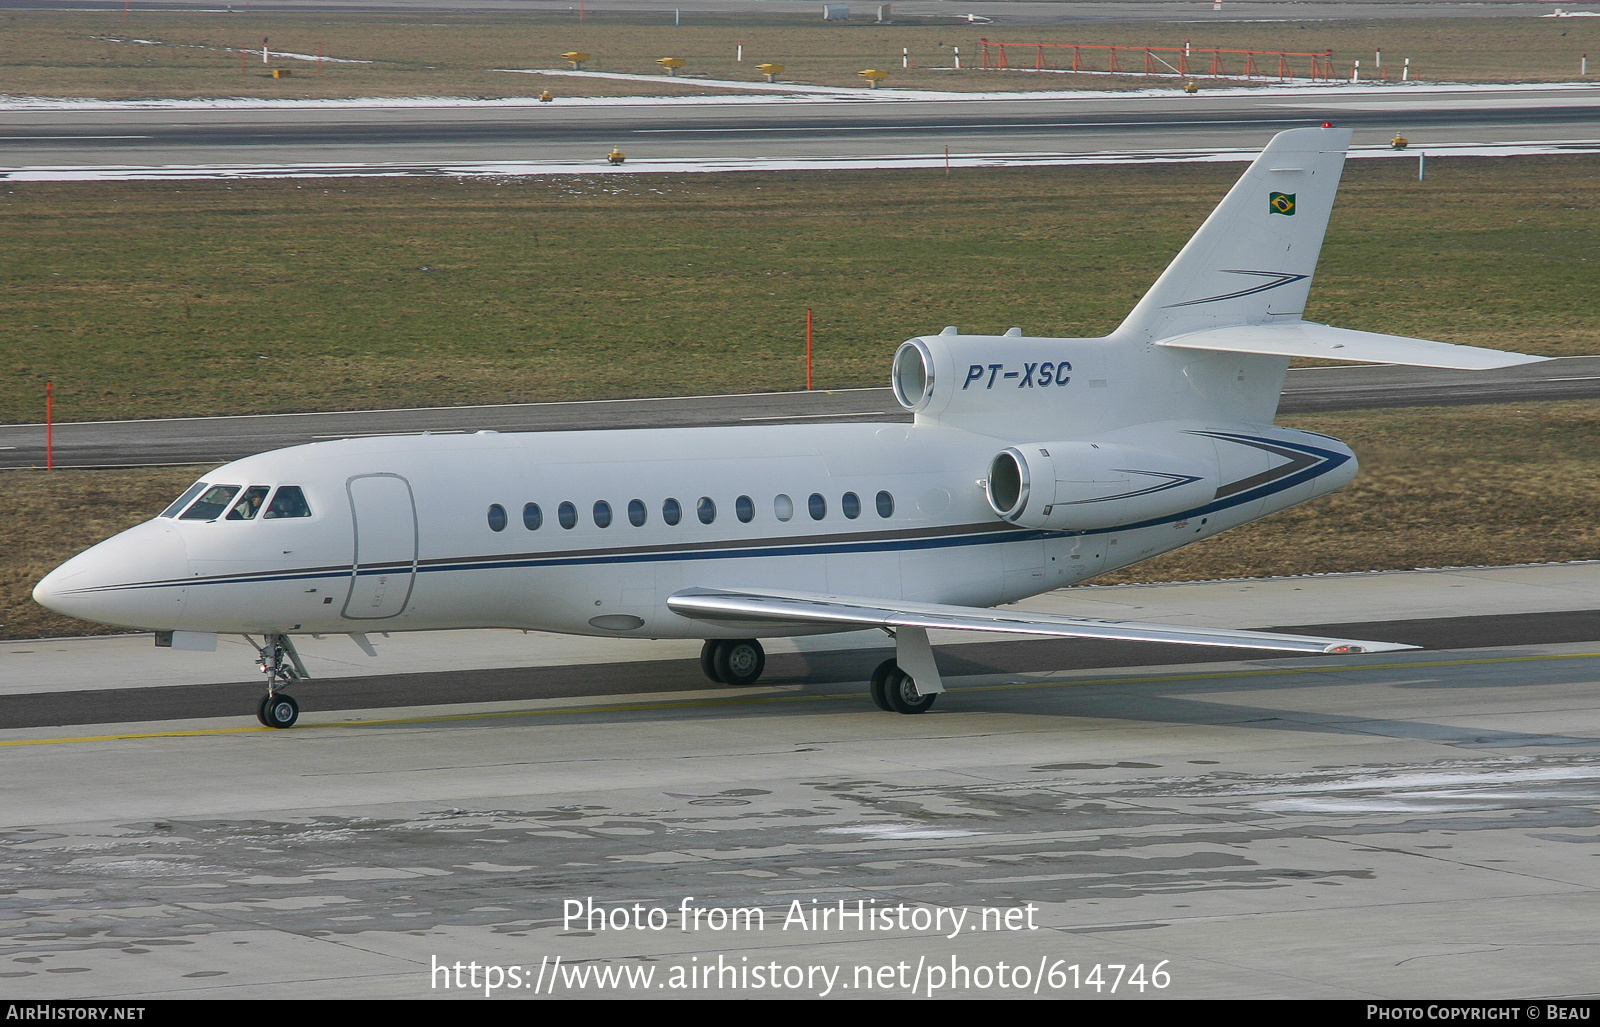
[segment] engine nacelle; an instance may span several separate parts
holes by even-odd
[[[1024,444],[1002,450],[991,463],[985,489],[989,504],[1005,520],[1025,527],[1058,530],[1084,530],[1126,525],[1164,517],[1203,505],[1215,498],[1220,478],[1215,462],[1153,451],[1122,444],[1075,441]]]
[[[1103,343],[1098,340],[1044,339],[1015,336],[962,336],[948,330],[943,335],[918,337],[902,344],[895,354],[890,379],[897,401],[923,421],[938,422],[991,434],[1011,435],[1046,423],[1059,427],[1085,414],[1088,403],[1106,398]]]

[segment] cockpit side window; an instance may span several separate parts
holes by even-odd
[[[278,488],[264,514],[262,519],[310,517],[312,512],[300,486],[286,485]]]
[[[228,508],[230,502],[240,489],[238,485],[216,485],[209,488],[183,513],[179,519],[208,521],[216,519]]]
[[[254,518],[259,511],[270,490],[270,486],[252,486],[245,490],[240,499],[235,503],[226,516],[226,520],[249,520]]]
[[[194,484],[164,510],[159,516],[164,517],[174,517],[208,486],[203,480]]]

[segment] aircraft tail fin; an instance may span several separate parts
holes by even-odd
[[[1309,291],[1351,137],[1349,128],[1309,128],[1285,131],[1274,137],[1113,335],[1147,341],[1232,325],[1265,324],[1300,318]]]

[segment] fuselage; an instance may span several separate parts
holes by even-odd
[[[229,633],[323,633],[497,627],[656,638],[718,635],[718,628],[669,612],[666,597],[687,587],[767,588],[977,606],[1011,602],[1156,555],[1345,485],[1355,472],[1354,454],[1333,439],[1265,424],[1227,421],[1142,423],[1090,438],[1214,467],[1217,487],[1179,510],[1082,529],[1029,528],[1000,518],[986,497],[983,480],[997,452],[1021,440],[940,425],[867,423],[549,433],[422,434],[330,441],[257,455],[220,467],[203,477],[208,489],[231,487],[230,504],[256,489],[256,511],[173,510],[102,543],[53,571],[35,590],[39,601],[70,616],[142,629]],[[295,516],[265,516],[284,486],[298,487],[305,503]],[[818,630],[795,625],[768,635]]]

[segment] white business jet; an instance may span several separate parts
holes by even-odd
[[[264,725],[291,727],[299,708],[284,687],[306,676],[293,636],[346,632],[371,653],[367,632],[501,627],[617,637],[705,639],[701,665],[713,682],[752,684],[765,666],[758,638],[878,628],[893,636],[897,653],[873,674],[870,694],[881,709],[919,714],[945,689],[927,635],[933,629],[1151,641],[1320,653],[1354,653],[1413,648],[1381,642],[1053,616],[990,609],[1146,559],[1339,489],[1357,474],[1355,454],[1336,439],[1272,424],[1291,356],[1458,368],[1496,368],[1542,358],[1330,327],[1301,320],[1351,133],[1327,126],[1278,134],[1117,330],[1095,340],[961,334],[954,326],[901,344],[891,364],[894,395],[915,417],[913,425],[861,423],[535,433],[418,434],[326,441],[257,455],[216,468],[156,517],[78,555],[45,577],[33,594],[43,606],[85,620],[156,631],[157,645],[214,650],[218,633],[244,634],[258,650],[269,688],[257,712]]]

